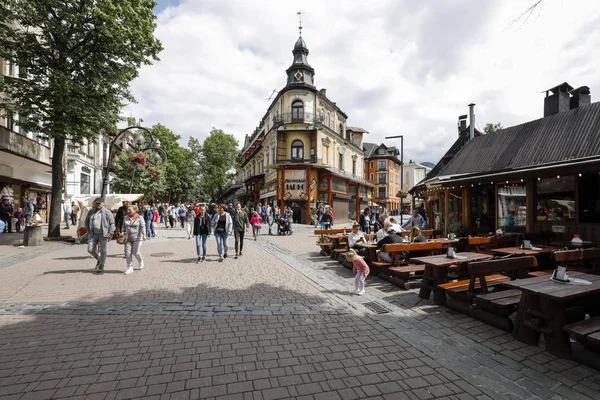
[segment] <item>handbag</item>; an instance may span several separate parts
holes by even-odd
[[[120,244],[125,244],[127,241],[127,234],[125,233],[120,233],[116,240],[117,243]]]

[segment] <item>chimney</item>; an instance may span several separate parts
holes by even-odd
[[[561,112],[568,111],[571,107],[570,96],[569,92],[573,89],[567,82],[565,82],[557,86],[546,90],[546,96],[544,100],[544,118],[550,116],[557,114]]]
[[[462,132],[466,130],[467,126],[467,115],[462,115],[458,117],[458,130],[459,136],[460,136]]]
[[[570,99],[570,109],[573,109],[591,104],[591,99],[590,88],[586,86],[582,86],[578,88],[571,90],[570,93],[572,96]]]
[[[474,137],[475,122],[474,107],[475,105],[476,104],[472,103],[468,105],[469,109],[469,122],[470,128],[469,139],[473,139]]]
[[[320,94],[324,96],[324,97],[328,97],[326,95],[326,88],[322,88],[321,90],[320,88]]]

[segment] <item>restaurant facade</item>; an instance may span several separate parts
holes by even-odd
[[[546,91],[543,118],[486,134],[472,134],[467,127],[459,122],[459,138],[426,179],[410,190],[425,199],[429,227],[447,232],[473,234],[494,232],[499,229],[506,233],[547,232],[569,239],[578,233],[585,240],[600,241],[600,103],[591,103],[590,89],[585,86],[575,89],[564,83]]]
[[[294,212],[294,220],[298,223],[310,223],[311,212],[321,203],[330,205],[337,221],[345,222],[349,219],[356,219],[361,209],[369,204],[374,185],[364,179],[363,136],[368,132],[361,128],[348,126],[346,122],[348,117],[328,96],[325,89],[317,90],[314,84],[314,69],[308,64],[307,57],[309,52],[301,36],[295,44],[293,51],[294,59],[292,64],[287,70],[287,83],[274,98],[260,124],[251,135],[246,136],[243,149],[243,160],[237,171],[237,182],[244,184],[242,203],[251,206],[259,204],[291,208]]]

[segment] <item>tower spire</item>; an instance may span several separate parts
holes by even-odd
[[[299,36],[302,37],[302,14],[304,14],[304,12],[300,11],[298,11],[297,14],[299,17]]]

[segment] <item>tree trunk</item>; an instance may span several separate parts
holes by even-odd
[[[48,230],[48,237],[60,237],[60,226],[62,218],[62,206],[61,202],[63,193],[65,174],[64,168],[65,144],[65,139],[62,137],[56,137],[54,140],[54,144],[52,160],[52,193],[50,214]]]

